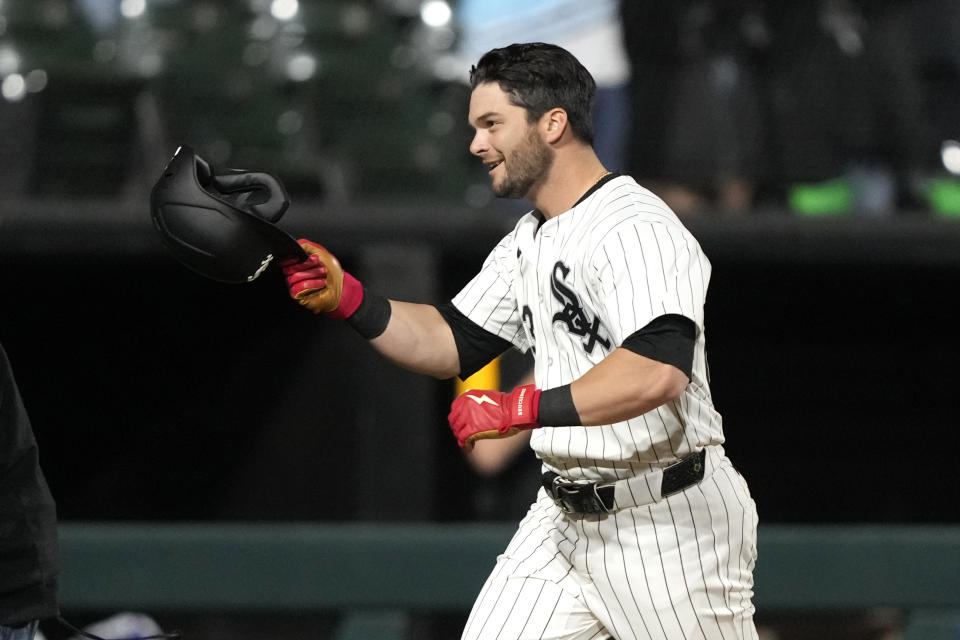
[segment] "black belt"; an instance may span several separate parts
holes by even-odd
[[[564,512],[571,513],[589,514],[613,512],[615,506],[615,483],[603,484],[570,481],[549,470],[542,475],[542,484],[547,493]],[[664,497],[683,490],[701,481],[704,475],[706,451],[701,450],[664,469],[662,479],[660,495]]]

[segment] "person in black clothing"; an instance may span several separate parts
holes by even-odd
[[[6,353],[0,344],[0,640],[33,640],[40,620],[58,615],[57,584],[59,565],[55,504],[39,464],[37,443]]]

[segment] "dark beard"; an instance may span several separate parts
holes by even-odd
[[[508,198],[524,198],[529,194],[533,186],[547,174],[554,161],[554,151],[541,140],[535,127],[531,127],[523,145],[512,152],[506,161],[507,174],[501,185],[493,188],[494,194],[499,197]]]

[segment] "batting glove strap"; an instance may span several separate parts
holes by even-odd
[[[538,419],[541,390],[532,384],[518,386],[506,396],[507,406],[510,412],[508,421],[505,425],[501,425],[501,432],[512,427],[536,428],[540,426]]]
[[[364,290],[362,284],[348,272],[343,271],[343,282],[339,305],[334,309],[325,313],[329,317],[339,319],[346,319],[353,315],[361,304],[364,298]]]

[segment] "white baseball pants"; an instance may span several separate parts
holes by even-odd
[[[708,447],[705,476],[699,484],[654,503],[600,515],[564,514],[542,489],[485,584],[473,608],[462,636],[463,640],[665,640],[754,640],[758,637],[753,621],[753,570],[756,558],[757,511],[746,484],[718,446]]]

